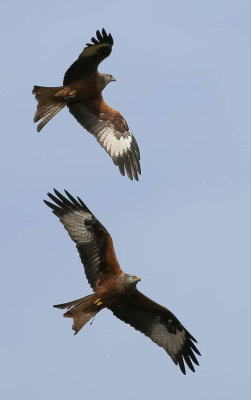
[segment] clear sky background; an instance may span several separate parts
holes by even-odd
[[[185,1],[62,1],[57,0],[29,1],[7,1],[1,8],[1,158],[1,287],[1,370],[0,397],[5,400],[84,399],[174,399],[251,399],[250,378],[250,346],[251,328],[250,315],[251,139],[250,131],[251,61],[251,1],[237,0]],[[124,271],[142,276],[138,287],[143,293],[171,309],[197,340],[202,356],[195,374],[189,371],[185,377],[162,349],[105,310],[96,317],[92,326],[88,325],[74,337],[70,320],[63,318],[63,312],[52,308],[53,304],[69,301],[91,293],[75,247],[63,227],[42,201],[53,187],[79,195],[112,235],[117,256]],[[104,90],[104,99],[125,117],[140,147],[142,159],[142,177],[138,183],[121,175],[105,152],[64,108],[38,135],[32,120],[37,104],[31,93],[34,84],[52,86],[61,85],[64,73],[96,31],[104,27],[112,33],[115,42],[112,55],[101,64],[100,71],[113,74],[118,79]]]

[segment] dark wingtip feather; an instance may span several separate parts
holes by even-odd
[[[189,333],[191,332],[188,332],[189,337],[193,342],[198,343],[196,339]]]
[[[77,207],[81,206],[81,203],[80,203],[66,190],[64,190],[65,193],[73,204]]]
[[[51,193],[47,193],[48,197],[61,208],[64,208],[64,204],[61,200]]]
[[[59,305],[53,305],[54,308],[62,309],[65,308],[65,306],[64,308],[62,304],[57,304]]]
[[[49,192],[48,191],[47,195],[53,202],[53,203],[47,200],[44,200],[44,202],[47,206],[51,208],[55,215],[56,215],[59,217],[66,212],[73,208],[74,206],[72,203],[59,192],[55,189],[54,190],[55,195]]]
[[[194,362],[198,367],[200,365],[198,361],[194,355],[193,363]],[[191,358],[192,358],[192,357],[191,356]]]
[[[190,346],[195,353],[200,356],[201,356],[201,354],[197,348],[191,340],[190,345]]]
[[[194,354],[192,349],[190,348],[189,347],[188,354],[188,355],[194,363],[195,364],[198,366],[199,366],[199,363],[195,355]]]
[[[53,203],[47,200],[43,200],[46,205],[51,208],[54,213],[59,217],[63,214],[70,211],[82,209],[87,212],[93,215],[92,213],[85,204],[82,200],[82,199],[77,196],[77,198],[75,198],[66,190],[64,190],[65,193],[67,197],[66,197],[56,189],[54,187],[53,191],[54,190],[55,195],[49,192],[47,194],[49,198],[53,201]]]
[[[108,36],[105,29],[103,27],[102,29],[102,34],[105,40],[109,39],[108,38]]]
[[[58,191],[55,188],[54,190],[55,194],[57,195],[60,200],[62,200],[63,203],[68,206],[72,209],[77,208],[75,207],[79,208],[80,205],[79,204],[73,196],[66,190],[64,190],[64,191],[68,197],[69,198],[67,198]]]
[[[52,209],[54,209],[55,205],[50,202],[46,200],[43,200],[46,205]]]
[[[93,215],[94,219],[95,217],[90,210],[85,204],[81,198],[77,196],[78,202],[79,200],[80,205],[84,210],[88,212],[92,215]]]
[[[101,31],[99,30],[96,31],[96,38],[94,37],[91,38],[91,42],[93,43],[86,43],[87,48],[88,47],[93,46],[100,44],[108,44],[112,46],[113,46],[114,43],[112,35],[109,32],[109,35],[103,27]]]
[[[48,197],[55,203],[52,203],[46,200],[44,200],[45,204],[54,210],[61,211],[65,211],[82,208],[84,205],[85,209],[86,207],[82,201],[82,203],[77,201],[67,190],[63,190],[67,196],[68,197],[66,197],[56,189],[54,187],[53,191],[54,190],[55,195],[49,192],[47,193]]]
[[[99,42],[96,38],[92,37],[91,40],[95,46],[96,45],[100,43]]]
[[[104,39],[102,35],[98,29],[96,32],[96,36],[97,38],[100,42]]]
[[[186,363],[190,369],[191,370],[194,372],[195,372],[195,370],[191,360],[188,354],[186,354],[183,356]]]
[[[114,43],[114,41],[112,36],[109,32],[108,38],[112,46]]]
[[[183,358],[182,355],[180,359],[178,362],[180,368],[182,373],[185,375],[186,375],[186,371]]]
[[[60,216],[62,212],[62,208],[59,206],[46,200],[43,200],[46,205],[51,208],[53,213],[57,216]]]
[[[141,174],[140,161],[139,163],[140,157],[138,146],[136,141],[134,137],[132,135],[132,142],[131,147],[132,148],[128,149],[118,156],[112,156],[112,159],[115,165],[119,167],[120,172],[124,177],[125,175],[125,171],[130,180],[136,179],[134,180],[139,181],[139,175]]]

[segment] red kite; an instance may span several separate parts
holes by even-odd
[[[136,141],[131,133],[125,120],[119,112],[107,105],[102,96],[102,92],[108,83],[115,80],[112,75],[108,74],[99,73],[97,69],[98,65],[107,57],[111,54],[113,43],[113,39],[111,35],[106,33],[105,29],[102,29],[102,34],[99,30],[96,33],[97,38],[91,37],[92,44],[88,43],[75,62],[69,68],[64,75],[63,86],[57,87],[50,87],[34,86],[33,93],[38,101],[37,110],[34,117],[34,122],[41,120],[37,127],[38,133],[44,127],[46,123],[58,113],[63,107],[67,105],[70,112],[82,126],[94,136],[100,144],[111,157],[115,165],[118,166],[121,174],[125,176],[125,171],[131,180],[135,179],[138,180],[138,174],[141,174],[140,161],[140,152]]]
[[[93,294],[64,304],[54,305],[54,307],[68,310],[63,316],[74,319],[72,329],[77,333],[88,321],[104,308],[108,308],[115,316],[144,334],[159,346],[164,348],[176,365],[178,364],[183,374],[186,374],[185,363],[194,372],[194,364],[199,365],[195,354],[201,355],[195,345],[197,341],[168,309],[156,303],[136,289],[136,285],[140,281],[139,277],[127,274],[122,271],[116,257],[112,239],[108,232],[90,211],[79,197],[75,198],[65,190],[67,198],[54,189],[55,195],[48,193],[49,197],[54,203],[45,200],[46,204],[52,209],[54,214],[58,217],[72,239],[75,243],[85,270],[86,277],[94,292]]]

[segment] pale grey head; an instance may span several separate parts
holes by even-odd
[[[136,286],[139,281],[141,281],[141,278],[137,276],[133,275],[131,275],[124,273],[119,276],[119,280],[118,280],[120,287],[124,287],[125,289],[127,288],[131,288],[133,286],[137,287]]]
[[[99,80],[100,82],[100,86],[102,87],[102,91],[107,85],[107,84],[113,81],[117,81],[116,80],[111,74],[106,74],[101,73],[99,74],[100,80]]]

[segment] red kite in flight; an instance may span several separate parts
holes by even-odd
[[[178,364],[182,372],[186,375],[185,364],[194,372],[194,364],[199,365],[195,354],[201,355],[195,345],[197,341],[168,309],[156,303],[136,289],[136,285],[140,281],[139,277],[127,274],[122,271],[116,257],[111,236],[86,206],[80,198],[75,199],[71,194],[65,191],[67,198],[54,189],[55,195],[48,193],[49,197],[54,203],[45,200],[46,204],[52,209],[54,214],[58,217],[72,239],[76,244],[88,281],[94,292],[93,294],[67,303],[57,305],[53,307],[69,310],[63,316],[74,319],[72,329],[77,333],[88,321],[104,308],[108,308],[115,316],[144,334],[159,346],[164,348],[176,365]]]
[[[57,87],[50,87],[34,86],[33,93],[38,101],[37,110],[34,117],[34,122],[41,120],[37,127],[38,133],[49,120],[55,116],[64,106],[68,106],[70,112],[82,126],[94,136],[100,144],[111,157],[115,165],[119,167],[121,174],[125,176],[125,171],[131,180],[135,179],[138,180],[138,174],[141,174],[140,161],[140,152],[136,141],[131,133],[125,120],[119,112],[109,106],[104,100],[101,93],[108,83],[115,80],[112,75],[99,73],[97,69],[99,64],[112,53],[113,39],[111,35],[106,33],[104,28],[102,32],[98,31],[96,33],[97,38],[91,37],[92,44],[88,43],[75,62],[69,68],[64,75],[63,86]]]

